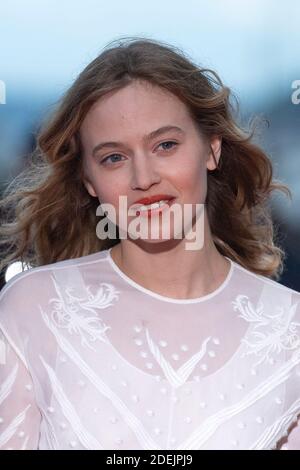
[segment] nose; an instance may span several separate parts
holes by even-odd
[[[147,154],[138,154],[137,158],[133,159],[132,171],[131,186],[132,189],[138,189],[147,190],[152,184],[159,183],[161,179],[159,173],[155,167],[155,164]]]

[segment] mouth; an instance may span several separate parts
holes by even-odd
[[[171,205],[175,202],[176,198],[174,196],[174,198],[167,200],[162,200],[152,204],[146,205],[141,206],[137,212],[137,216],[146,217],[150,217],[161,214],[163,211],[168,210]]]

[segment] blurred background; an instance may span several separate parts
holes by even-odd
[[[141,2],[133,0],[109,2],[90,0],[72,2],[68,0],[12,0],[1,2],[0,11],[1,24],[0,29],[0,192],[26,164],[26,158],[35,146],[35,135],[40,122],[48,116],[60,97],[86,65],[98,55],[106,44],[122,36],[141,36],[168,42],[182,49],[201,66],[211,68],[219,74],[225,85],[230,87],[239,100],[241,121],[246,122],[256,114],[270,123],[260,130],[259,143],[268,153],[273,162],[275,178],[279,179],[290,187],[293,197],[291,201],[279,193],[273,197],[272,208],[275,220],[278,224],[281,244],[287,253],[284,272],[279,282],[300,291],[300,105],[292,97],[300,77],[300,3],[296,0],[277,2],[270,0],[213,0],[209,2],[198,0]],[[1,283],[4,284],[4,273],[1,273]],[[10,276],[15,272],[11,267]]]

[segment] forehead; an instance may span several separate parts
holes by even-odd
[[[172,124],[184,127],[190,119],[187,108],[183,102],[169,91],[157,86],[153,85],[148,82],[136,81],[119,90],[110,92],[94,103],[88,112],[81,126],[81,136],[91,137],[95,134],[107,137],[111,136],[114,137],[115,132],[129,131],[134,130],[143,134],[150,132],[161,125]]]

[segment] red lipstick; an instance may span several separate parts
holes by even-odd
[[[174,196],[166,194],[160,194],[152,196],[151,196],[139,199],[133,204],[137,204],[148,205],[157,202],[161,200],[169,200],[174,199]]]

